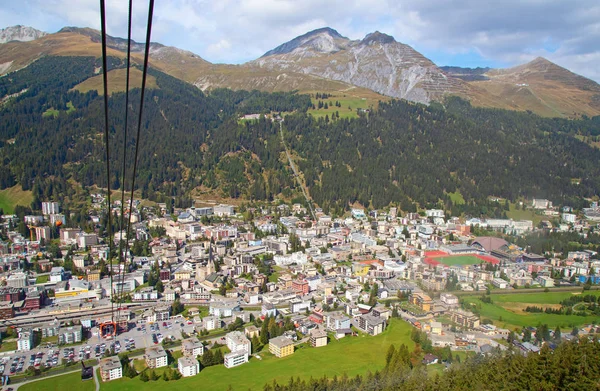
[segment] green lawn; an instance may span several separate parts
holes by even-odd
[[[31,191],[23,191],[20,185],[16,185],[14,186],[0,191],[0,208],[7,214],[12,214],[16,205],[29,206],[33,200],[33,196]]]
[[[324,107],[319,110],[318,105],[319,100],[312,98],[311,101],[315,106],[315,110],[311,109],[307,112],[317,118],[325,117],[327,115],[330,120],[335,112],[339,113],[340,118],[358,118],[357,109],[367,109],[371,107],[376,108],[378,104],[378,101],[377,97],[358,97],[340,92],[333,94],[333,96],[327,99],[320,99],[323,103],[327,102],[328,106],[327,110]],[[341,107],[334,106],[336,101],[340,103]],[[332,102],[332,106],[328,104]]]
[[[281,274],[281,270],[282,272],[284,269],[284,268],[277,266],[273,266],[272,269],[273,271],[271,275],[269,275],[268,280],[269,282],[273,282],[276,283]]]
[[[54,118],[58,117],[60,111],[53,108],[48,108],[42,115],[42,117],[54,117]]]
[[[291,376],[305,378],[327,376],[331,377],[345,374],[352,376],[383,368],[385,361],[385,354],[390,344],[399,345],[405,343],[412,351],[414,344],[410,339],[412,327],[406,322],[394,319],[387,330],[381,335],[374,337],[365,336],[345,338],[339,341],[334,340],[326,347],[316,349],[305,346],[297,349],[293,355],[279,359],[266,352],[261,353],[262,361],[254,358],[248,363],[232,369],[227,369],[221,365],[204,368],[198,376],[175,381],[154,383],[152,382],[144,383],[137,379],[124,379],[102,384],[101,390],[136,391],[153,390],[160,386],[163,391],[187,389],[196,389],[222,391],[231,385],[234,390],[261,390],[266,383],[276,380],[280,383],[287,383]]]
[[[0,352],[13,351],[17,350],[17,341],[15,340],[10,340],[8,341],[3,341],[1,345],[0,346]]]
[[[546,303],[548,306],[557,304],[569,297],[573,294],[569,292],[550,292],[546,293],[542,293],[502,295],[491,295],[493,304],[482,303],[480,299],[476,297],[465,297],[465,302],[474,304],[480,308],[480,315],[481,319],[490,319],[498,326],[511,329],[518,328],[525,326],[536,326],[540,323],[545,324],[552,328],[559,326],[562,328],[570,328],[575,325],[580,325],[590,323],[600,323],[600,317],[592,315],[588,316],[566,315],[539,313],[527,313],[521,310],[528,304],[533,304],[543,307]],[[600,292],[586,292],[586,294],[592,294],[598,296]]]
[[[542,220],[544,216],[537,214],[531,210],[526,210],[516,209],[516,204],[511,203],[509,210],[507,213],[508,217],[514,220],[532,220],[535,228]]]
[[[49,275],[41,275],[36,278],[36,284],[47,283],[49,280]]]
[[[70,374],[59,376],[30,383],[19,387],[19,391],[36,391],[40,390],[49,391],[62,391],[66,390],[73,391],[95,391],[95,386],[93,378],[84,382],[81,379],[81,375],[80,371]]]
[[[445,265],[451,266],[458,265],[470,265],[479,264],[485,261],[473,256],[464,255],[466,256],[461,256],[439,257],[434,257],[435,260]]]
[[[447,193],[451,200],[454,205],[461,205],[465,204],[465,201],[460,191],[458,190],[455,192],[451,193]]]

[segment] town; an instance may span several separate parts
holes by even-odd
[[[85,374],[88,365],[97,366],[103,383],[149,368],[139,378],[147,382],[157,376],[153,369],[168,367],[162,374],[171,380],[197,375],[205,366],[220,365],[231,369],[268,354],[281,358],[292,355],[300,345],[325,349],[330,341],[383,334],[392,322],[404,322],[426,337],[431,348],[422,358],[423,364],[448,365],[449,359],[434,353],[444,351],[483,354],[514,345],[524,354],[540,351],[541,344],[596,331],[595,307],[580,305],[591,300],[585,295],[570,305],[522,306],[508,314],[547,313],[566,316],[567,311],[577,311],[583,321],[566,330],[542,330],[534,318],[527,324],[486,313],[481,302],[491,305],[496,297],[522,296],[528,292],[563,295],[588,290],[600,282],[600,261],[595,250],[534,253],[495,234],[517,237],[536,232],[570,232],[584,238],[593,233],[600,219],[600,209],[596,202],[576,214],[571,207],[555,208],[549,200],[536,199],[520,203],[520,209],[529,211],[541,221],[448,217],[443,209],[429,209],[400,215],[395,207],[381,211],[356,208],[338,219],[299,204],[228,205],[210,201],[183,209],[133,200],[131,210],[119,201],[112,202],[110,215],[131,219],[131,229],[118,229],[106,238],[101,228],[106,211],[106,196],[93,193],[89,216],[98,229],[88,232],[68,226],[59,202],[41,202],[41,215],[2,215],[0,321],[3,328],[0,361],[1,384],[23,380],[81,361]],[[125,353],[139,362],[131,367],[120,358]],[[508,298],[502,311],[521,300]]]

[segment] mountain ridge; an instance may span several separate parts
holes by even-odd
[[[350,40],[331,27],[324,27],[303,34],[268,51],[261,57],[240,65],[213,64],[194,53],[155,42],[151,42],[150,61],[152,66],[202,89],[224,88],[270,91],[333,92],[342,93],[351,89],[356,93],[369,90],[387,97],[402,98],[421,103],[443,100],[445,96],[456,95],[471,101],[473,105],[523,111],[529,110],[544,116],[577,118],[585,114],[589,116],[600,115],[600,85],[543,58],[538,58],[528,63],[505,69],[485,69],[469,70],[458,67],[440,67],[411,47],[395,40],[392,36],[377,31],[368,34],[362,39]],[[54,34],[26,34],[22,37],[28,41],[14,41],[0,44],[0,75],[17,70],[46,55],[87,55],[100,56],[100,33],[90,28],[66,27]],[[117,37],[107,37],[109,54],[121,58],[125,55],[127,40]],[[132,45],[132,60],[140,65],[145,45],[134,41]],[[38,30],[23,26],[16,26],[20,29]]]

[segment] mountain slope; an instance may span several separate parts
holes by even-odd
[[[435,99],[440,100],[445,94],[465,94],[468,88],[462,81],[445,75],[436,65],[409,46],[395,41],[394,37],[378,32],[370,33],[362,40],[349,40],[331,28],[323,28],[308,33],[292,40],[266,53],[260,58],[247,64],[248,65],[271,70],[305,73],[368,88],[385,95],[425,103]]]
[[[590,116],[600,115],[600,84],[576,74],[543,58],[540,57],[528,63],[508,69],[491,69],[481,75],[487,80],[476,80],[469,82],[472,86],[485,91],[494,98],[498,106],[515,110],[529,110],[545,116],[575,118],[585,115]]]

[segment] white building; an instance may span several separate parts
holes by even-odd
[[[224,357],[224,366],[227,368],[231,368],[245,363],[248,362],[248,352],[244,351],[236,351],[226,354]]]
[[[25,352],[26,351],[30,351],[33,347],[33,332],[29,329],[21,329],[19,332],[18,336],[17,345],[17,350]]]
[[[308,261],[308,257],[305,253],[301,252],[297,252],[289,255],[274,255],[274,261],[277,266],[288,266],[293,264],[302,265],[306,264]]]
[[[247,353],[251,353],[251,343],[248,339],[243,332],[238,331],[234,331],[226,334],[226,342],[227,346],[231,352],[245,351]]]
[[[45,215],[49,215],[58,214],[60,213],[60,209],[59,204],[58,202],[42,202],[42,214]]]
[[[188,357],[182,357],[178,359],[178,369],[182,376],[183,377],[187,377],[194,376],[198,374],[200,369],[198,360],[194,358]]]
[[[63,267],[54,267],[51,269],[50,276],[50,282],[56,282],[63,281],[65,278],[65,271]]]
[[[100,361],[100,372],[101,378],[104,382],[122,378],[122,368],[121,363],[118,357],[114,356],[105,358]]]
[[[568,223],[575,223],[576,219],[577,216],[575,214],[571,213],[562,213],[562,220]]]
[[[230,216],[234,215],[234,206],[222,204],[214,207],[214,214],[220,217],[226,216]]]

